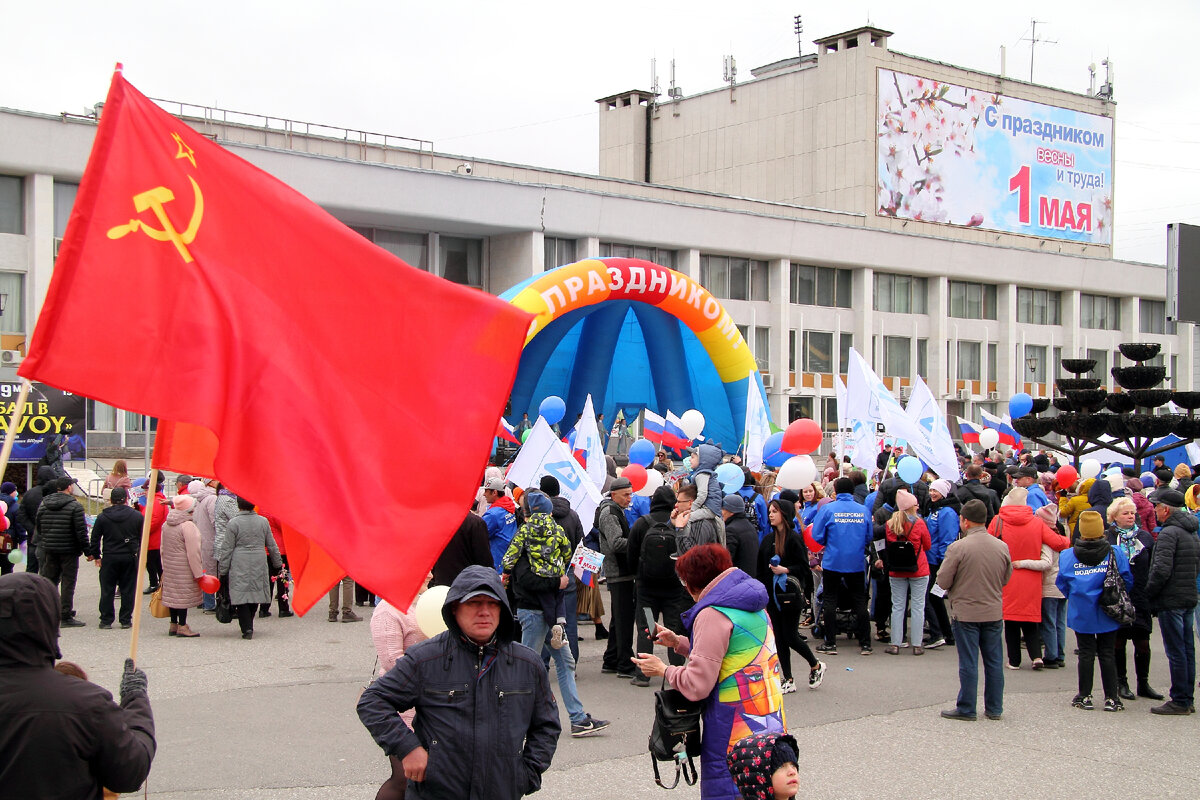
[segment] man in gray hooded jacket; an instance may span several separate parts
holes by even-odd
[[[554,754],[561,729],[557,706],[540,655],[513,640],[514,621],[503,586],[495,570],[475,565],[465,568],[451,585],[441,613],[448,630],[409,648],[395,666],[365,690],[356,707],[361,721],[386,754],[400,759],[408,782],[406,797],[453,800],[505,800],[536,792]],[[406,725],[398,713],[416,708],[413,727]]]

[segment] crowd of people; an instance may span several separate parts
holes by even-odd
[[[1149,710],[1160,715],[1193,714],[1200,558],[1200,488],[1186,464],[1139,473],[1118,465],[1083,480],[1058,469],[1052,454],[1019,451],[963,455],[960,475],[903,481],[894,470],[897,454],[885,450],[870,475],[830,455],[818,480],[800,488],[780,488],[772,471],[741,468],[741,486],[715,477],[722,462],[739,460],[706,443],[680,461],[663,451],[652,465],[664,479],[649,497],[640,495],[609,456],[602,501],[591,520],[580,520],[551,475],[528,487],[511,485],[500,467],[488,468],[477,499],[431,571],[426,584],[450,586],[442,613],[448,631],[427,640],[409,609],[396,609],[350,581],[329,592],[329,622],[359,622],[354,605],[374,605],[370,631],[380,657],[380,675],[359,701],[358,715],[391,760],[392,773],[378,797],[433,796],[487,784],[499,798],[535,790],[552,757],[560,729],[548,671],[552,663],[573,738],[591,738],[611,725],[587,712],[576,681],[582,624],[607,643],[599,670],[640,688],[666,682],[704,709],[700,778],[703,797],[787,796],[796,759],[782,700],[800,685],[819,689],[844,633],[862,656],[914,654],[954,646],[961,685],[947,719],[975,720],[981,662],[986,718],[1002,718],[1004,670],[1065,668],[1073,655],[1078,684],[1071,707],[1119,712],[1135,697],[1163,701]],[[222,603],[248,640],[257,617],[290,617],[286,554],[277,521],[214,481],[178,476],[171,499],[160,489],[150,498],[119,462],[105,484],[105,506],[90,529],[73,481],[46,470],[24,495],[12,483],[1,486],[11,538],[29,552],[25,571],[39,573],[41,584],[3,584],[18,595],[55,595],[54,630],[84,626],[73,601],[81,557],[98,568],[100,628],[129,627],[137,596],[137,560],[145,513],[151,514],[147,588],[169,610],[168,636],[199,637],[188,614],[218,614]],[[1151,637],[1156,619],[1169,664],[1170,686],[1166,698],[1150,684]],[[569,563],[581,544],[604,555],[601,576],[577,575]],[[471,762],[480,747],[512,753],[515,760]],[[806,663],[807,675],[792,672],[793,650]],[[1097,661],[1103,701],[1093,699]]]

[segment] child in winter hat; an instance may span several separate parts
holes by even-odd
[[[728,755],[727,764],[736,785],[744,800],[783,800],[796,797],[799,793],[798,746],[796,739],[788,734],[766,732],[751,735],[738,741]]]

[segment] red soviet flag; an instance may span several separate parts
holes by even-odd
[[[409,266],[350,230],[303,196],[194,131],[140,94],[117,73],[112,84],[22,375],[132,411],[208,428],[220,443],[212,466],[221,481],[315,543],[352,576],[400,607],[406,607],[472,501],[516,370],[530,316],[486,293],[456,285]]]

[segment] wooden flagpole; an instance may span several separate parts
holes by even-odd
[[[152,522],[157,484],[158,469],[153,466],[153,458],[151,458],[147,488],[147,498],[138,557],[137,577],[135,584],[135,602],[133,611],[130,650],[129,658],[136,663],[138,642],[143,609],[146,604],[140,600],[141,584],[141,579],[144,575],[148,556],[148,544]],[[148,429],[145,435],[149,436]]]

